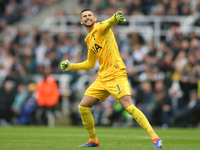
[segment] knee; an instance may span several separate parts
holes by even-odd
[[[81,115],[87,114],[90,113],[91,108],[89,107],[84,107],[79,105],[78,108]]]
[[[128,106],[129,106],[133,104],[131,97],[128,95],[126,95],[122,97],[119,99],[119,101],[125,110]]]

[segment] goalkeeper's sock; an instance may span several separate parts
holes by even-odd
[[[98,142],[98,140],[96,136],[94,124],[94,120],[90,110],[92,109],[88,107],[83,107],[79,105],[78,108],[79,106],[79,110],[82,120],[82,122],[89,135],[89,141],[94,142],[94,143]]]
[[[154,131],[149,123],[149,122],[143,113],[136,107],[132,104],[133,105],[128,106],[126,109],[126,110],[129,114],[133,116],[140,126],[147,131],[149,135],[152,140],[158,137],[158,136]]]
[[[94,143],[98,142],[98,138],[97,140],[96,134],[95,134],[90,135],[89,133],[89,141],[90,141]]]

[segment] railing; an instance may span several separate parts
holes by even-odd
[[[162,24],[165,23],[178,23],[179,25],[180,30],[183,34],[187,34],[192,31],[196,33],[200,34],[200,27],[193,27],[194,22],[198,19],[200,15],[198,13],[190,16],[134,16],[125,16],[127,22],[125,25],[119,24],[115,27],[120,36],[124,37],[125,36],[125,32],[137,32],[141,34],[144,38],[146,42],[153,41],[157,47],[161,40],[161,37],[166,36],[169,31],[169,28],[162,28]],[[51,32],[65,32],[70,34],[74,34],[76,32],[77,28],[80,24],[80,16],[75,16],[69,15],[71,16],[61,17],[54,17],[52,16],[45,19],[41,27],[39,27],[43,30],[47,30]],[[99,22],[107,19],[111,16],[97,16]],[[86,31],[83,26],[80,26],[85,33],[86,35]]]

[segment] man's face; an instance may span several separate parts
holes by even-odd
[[[80,23],[84,25],[86,27],[92,27],[96,21],[97,20],[93,13],[90,11],[84,11],[81,15],[81,19]]]

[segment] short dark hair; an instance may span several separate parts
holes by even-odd
[[[87,11],[91,11],[93,14],[93,11],[91,9],[87,8],[85,9],[83,9],[80,14],[80,16],[81,16],[83,12]]]

